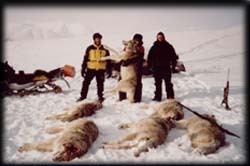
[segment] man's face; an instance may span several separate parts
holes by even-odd
[[[98,47],[101,43],[101,38],[95,38],[94,41],[94,42]]]
[[[161,35],[157,35],[157,40],[161,42],[162,41],[164,40],[164,37]]]
[[[138,45],[139,45],[140,42],[136,39],[134,39],[133,42]]]

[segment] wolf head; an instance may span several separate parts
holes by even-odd
[[[53,155],[53,161],[69,161],[74,159],[75,158],[80,156],[85,153],[86,150],[88,145],[84,142],[82,142],[82,145],[77,144],[77,142],[70,141],[67,141],[63,142],[59,143],[61,144],[56,145],[55,153]],[[84,148],[82,147],[87,146]]]
[[[208,119],[212,124],[216,124],[217,123],[216,119],[214,115],[206,114],[202,114],[202,116]]]
[[[137,44],[131,40],[127,41],[123,40],[122,42],[124,46],[125,44],[125,52],[134,53],[136,53],[138,44]]]
[[[96,101],[85,103],[83,107],[80,107],[80,111],[81,110],[80,112],[82,113],[82,116],[90,116],[94,114],[95,114],[96,111],[102,108],[102,101],[98,100]]]
[[[152,114],[152,116],[156,116],[162,118],[162,119],[166,119],[170,118],[174,120],[178,120],[183,119],[184,115],[183,108],[179,103],[179,102],[174,99],[169,99],[160,104],[159,108]]]
[[[71,125],[67,130],[65,134],[54,142],[54,148],[53,161],[68,161],[72,160],[77,157],[79,157],[85,154],[88,150],[91,145],[96,139],[98,135],[99,132],[97,127],[93,121],[88,120],[84,118],[82,118],[72,122],[70,125]]]

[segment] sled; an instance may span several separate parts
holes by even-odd
[[[63,89],[59,86],[55,84],[55,81],[61,80],[65,81],[65,82],[70,89],[70,86],[65,77],[74,77],[75,75],[75,68],[72,66],[68,65],[62,66],[64,67],[57,68],[48,72],[43,70],[36,70],[35,72],[31,73],[24,73],[24,71],[20,71],[16,74],[15,70],[7,63],[9,62],[1,63],[1,97],[9,96],[12,95],[16,95],[23,96],[33,94],[33,95],[43,93],[52,92],[57,93],[61,93]]]

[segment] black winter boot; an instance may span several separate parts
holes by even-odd
[[[78,102],[84,100],[85,98],[81,96],[82,97],[79,97],[76,101]]]
[[[151,100],[156,101],[161,101],[161,98],[157,97],[155,97]]]
[[[142,84],[138,84],[136,87],[135,91],[135,95],[134,96],[135,102],[140,102],[142,97]]]
[[[119,95],[119,101],[121,101],[127,99],[127,96],[125,92],[121,92],[120,90]]]

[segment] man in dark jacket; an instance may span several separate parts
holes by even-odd
[[[87,47],[86,51],[82,65],[82,68],[81,73],[84,80],[82,84],[81,96],[80,97],[77,101],[79,101],[84,100],[87,96],[89,86],[93,78],[96,77],[97,87],[97,94],[100,101],[104,101],[103,94],[104,85],[105,77],[105,71],[107,71],[109,77],[111,76],[110,63],[110,61],[100,61],[101,57],[109,56],[110,54],[108,50],[104,48],[102,44],[101,43],[102,35],[96,32],[93,36],[94,44],[93,44],[88,47]]]
[[[142,93],[142,70],[144,54],[143,40],[142,42],[143,37],[142,35],[137,33],[133,36],[133,40],[136,44],[137,42],[137,49],[136,54],[139,54],[135,58],[129,59],[125,61],[121,61],[121,66],[127,66],[132,63],[136,63],[137,75],[137,84],[135,90],[134,100],[135,102],[139,102],[141,101]],[[126,95],[127,94],[123,92],[119,92],[119,99],[120,101],[127,98]]]
[[[157,35],[157,39],[154,43],[149,52],[148,57],[148,67],[153,69],[153,76],[155,80],[155,84],[156,88],[155,92],[155,96],[153,100],[157,101],[161,101],[162,97],[162,80],[166,81],[165,82],[167,97],[168,99],[173,98],[174,98],[174,94],[173,85],[171,82],[171,65],[174,70],[175,68],[177,56],[174,49],[172,45],[165,40],[165,35],[161,32],[160,31]]]

